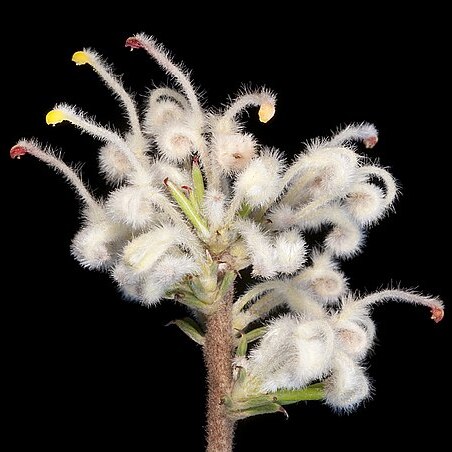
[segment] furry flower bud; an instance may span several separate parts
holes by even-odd
[[[199,131],[190,127],[186,124],[182,122],[170,122],[163,127],[156,136],[156,141],[161,155],[170,161],[175,162],[181,162],[188,158],[192,153],[204,145],[202,137]]]
[[[108,181],[113,184],[119,184],[126,180],[132,172],[132,167],[128,158],[115,144],[109,142],[100,148],[98,157],[100,170]],[[126,143],[139,159],[144,162],[143,156],[146,149],[146,142],[145,144],[140,136],[135,136],[129,133],[125,138]]]
[[[340,272],[336,270],[336,264],[327,253],[315,253],[312,258],[312,265],[306,268],[298,275],[293,279],[298,283],[310,290],[321,300],[325,302],[329,302],[337,300],[340,296],[344,294],[347,289],[347,282],[345,276]]]
[[[300,235],[299,231],[295,229],[291,229],[283,232],[276,236],[274,243],[274,253],[277,264],[278,272],[289,274],[294,273],[302,267],[305,261],[306,249],[306,244],[304,240]]]
[[[362,225],[367,225],[372,223],[380,218],[384,212],[385,209],[384,194],[380,188],[372,184],[364,183],[360,183],[353,186],[345,199],[344,204],[353,217]]]
[[[214,229],[218,228],[223,223],[225,215],[225,195],[220,191],[212,189],[213,190],[207,190],[205,193],[203,205],[203,211],[206,218],[208,218],[209,226]]]
[[[107,209],[109,214],[115,221],[124,223],[136,229],[142,228],[151,223],[156,215],[156,211],[150,199],[160,193],[159,190],[151,186],[141,186],[131,185],[122,187],[112,192],[107,202]]]
[[[274,249],[272,245],[270,237],[254,222],[246,220],[236,221],[236,228],[242,237],[245,243],[246,249],[251,261],[253,269],[253,275],[268,278],[275,276],[278,271],[278,264],[274,258]]]
[[[143,303],[151,306],[156,304],[164,297],[166,292],[175,284],[181,280],[187,274],[195,274],[199,269],[195,261],[187,255],[171,253],[159,260],[154,270],[144,277],[141,292]]]
[[[291,206],[284,204],[279,203],[274,207],[268,215],[269,224],[269,228],[276,231],[280,230],[284,230],[293,226],[297,223],[296,213]]]
[[[160,101],[152,103],[147,110],[144,120],[144,127],[146,132],[153,135],[157,134],[166,126],[171,123],[180,122],[183,118],[185,114],[184,110],[175,102],[171,100],[160,100]]]
[[[287,180],[293,179],[292,184],[284,198],[285,202],[293,206],[315,199],[328,197],[334,199],[345,195],[355,181],[357,177],[358,156],[351,150],[347,148],[341,147],[334,148],[313,146],[306,154],[302,154],[289,170]]]
[[[180,231],[176,227],[169,225],[163,225],[142,234],[128,243],[123,252],[123,261],[137,274],[141,274],[151,269],[160,258],[168,251],[170,247],[176,244],[179,240]]]
[[[370,386],[367,378],[363,370],[354,360],[344,353],[336,352],[333,362],[333,369],[332,374],[325,382],[325,401],[333,408],[338,410],[351,411],[357,407],[363,400],[369,397],[370,393]]]
[[[262,382],[262,389],[267,392],[272,392],[282,388],[289,389],[301,388],[326,374],[330,369],[334,340],[334,334],[329,324],[324,321],[311,321],[289,315],[285,315],[275,320],[269,327],[257,348],[252,351],[249,363],[249,372]]]
[[[243,197],[250,206],[255,207],[260,207],[274,201],[282,191],[282,187],[280,174],[283,168],[281,159],[275,152],[267,151],[260,156],[252,160],[244,171],[240,173],[235,183],[235,189],[236,193]]]
[[[127,230],[123,226],[105,221],[92,223],[85,226],[76,234],[72,242],[71,251],[74,257],[85,267],[92,269],[102,269],[107,268],[114,262],[117,253],[127,234]]]
[[[253,137],[249,134],[235,133],[217,133],[215,136],[214,146],[213,150],[216,156],[217,161],[222,170],[226,174],[244,170],[255,156],[256,154],[256,143]]]
[[[373,334],[368,332],[365,328],[356,322],[344,320],[340,320],[334,324],[338,345],[342,350],[355,359],[359,360],[365,357],[372,345]]]

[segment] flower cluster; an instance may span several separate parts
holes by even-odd
[[[86,268],[109,272],[126,298],[152,306],[163,299],[172,299],[189,307],[196,319],[176,322],[181,329],[200,344],[204,344],[205,319],[215,312],[238,273],[249,266],[256,283],[233,304],[231,334],[235,334],[236,356],[231,366],[235,368],[235,381],[225,405],[236,419],[259,413],[277,411],[283,404],[308,398],[322,398],[335,409],[352,409],[368,396],[371,388],[362,364],[374,340],[375,328],[369,310],[376,303],[392,299],[428,306],[436,323],[443,318],[443,306],[440,300],[407,291],[389,289],[359,298],[352,293],[337,263],[361,251],[365,231],[388,213],[397,195],[396,183],[388,171],[372,163],[358,152],[362,148],[372,148],[378,141],[377,129],[368,123],[350,125],[328,139],[315,139],[289,164],[278,150],[260,145],[256,137],[244,131],[240,115],[247,109],[257,106],[259,120],[265,124],[275,115],[276,96],[267,89],[240,92],[223,110],[207,110],[203,107],[187,73],[172,61],[165,50],[150,37],[141,34],[126,40],[126,46],[132,49],[145,49],[175,81],[178,88],[160,87],[152,90],[147,100],[145,114],[140,118],[134,100],[125,90],[109,66],[92,50],[79,51],[72,56],[76,65],[90,65],[122,103],[130,125],[123,135],[99,124],[75,107],[60,104],[47,114],[46,120],[49,125],[68,122],[104,142],[98,153],[100,171],[112,188],[106,199],[96,199],[84,185],[77,172],[65,164],[58,155],[34,141],[22,140],[11,149],[11,158],[33,155],[64,175],[80,196],[83,203],[83,225],[72,241],[72,254]],[[281,315],[261,326],[276,308]],[[316,244],[310,239],[316,234]]]

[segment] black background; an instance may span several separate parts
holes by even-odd
[[[260,125],[253,110],[248,123],[261,142],[278,147],[290,155],[300,150],[304,141],[353,121],[373,121],[380,131],[380,144],[368,153],[390,167],[403,188],[394,214],[370,231],[364,253],[343,265],[353,289],[373,291],[391,282],[440,296],[449,303],[449,181],[450,127],[441,111],[448,110],[450,91],[446,83],[445,44],[440,12],[432,11],[410,11],[396,17],[393,11],[365,13],[344,23],[333,17],[326,20],[320,12],[305,14],[291,24],[273,22],[271,10],[265,19],[242,19],[237,11],[225,24],[218,24],[216,15],[195,24],[188,19],[181,25],[153,18],[118,27],[97,26],[81,20],[72,28],[62,20],[26,24],[12,16],[13,31],[2,31],[2,78],[1,189],[4,256],[3,262],[2,329],[3,407],[15,442],[59,448],[118,445],[125,441],[124,450],[160,450],[155,441],[164,440],[163,450],[203,450],[204,374],[200,349],[174,328],[163,325],[185,311],[167,302],[151,310],[121,300],[108,276],[81,269],[69,254],[69,243],[79,224],[77,201],[60,177],[32,158],[9,161],[8,150],[20,137],[33,137],[64,149],[67,162],[86,162],[83,172],[99,196],[107,190],[97,176],[96,151],[100,144],[64,124],[52,129],[44,124],[45,113],[61,100],[79,106],[105,123],[123,126],[120,110],[107,90],[88,67],[76,67],[70,60],[72,53],[86,46],[100,51],[124,77],[125,84],[143,101],[146,89],[169,80],[143,51],[129,52],[122,46],[126,38],[141,30],[153,35],[185,63],[212,106],[219,106],[245,82],[270,87],[278,93],[277,115],[268,125]],[[338,416],[317,402],[289,407],[289,422],[277,415],[248,419],[237,430],[236,451],[301,450],[316,441],[319,448],[336,447],[360,448],[368,444],[410,447],[421,441],[433,442],[443,434],[443,412],[449,407],[449,375],[445,368],[450,357],[449,316],[435,326],[425,308],[389,303],[374,310],[379,340],[368,364],[375,391],[374,398],[352,415]],[[147,446],[134,447],[135,440]]]

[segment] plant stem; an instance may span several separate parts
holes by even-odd
[[[232,286],[221,301],[216,311],[208,316],[205,337],[204,356],[207,373],[208,390],[207,407],[207,452],[231,452],[234,432],[234,422],[228,418],[225,407],[222,402],[225,395],[232,389],[232,364],[233,342],[232,319],[232,304],[234,291]]]

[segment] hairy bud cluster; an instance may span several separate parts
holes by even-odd
[[[376,127],[366,123],[350,125],[327,139],[314,139],[289,165],[278,150],[266,148],[252,134],[243,132],[241,114],[248,108],[258,108],[259,121],[266,124],[275,114],[276,96],[267,89],[241,92],[222,109],[205,111],[187,73],[171,61],[167,53],[153,38],[140,34],[127,40],[126,47],[144,49],[175,80],[177,87],[159,87],[150,91],[142,121],[134,100],[100,56],[89,49],[74,53],[73,60],[77,65],[89,65],[120,100],[129,121],[129,128],[122,135],[99,124],[78,109],[61,103],[47,114],[46,120],[51,126],[66,121],[103,142],[99,150],[99,170],[112,189],[104,199],[96,199],[83,183],[77,171],[66,165],[57,154],[33,141],[21,140],[9,151],[13,158],[32,155],[60,172],[77,191],[83,204],[83,223],[72,241],[72,254],[84,267],[109,273],[125,297],[151,306],[166,298],[181,302],[195,312],[200,329],[192,323],[178,323],[185,333],[202,345],[205,318],[213,312],[238,273],[249,266],[255,283],[233,306],[231,331],[239,331],[246,343],[237,347],[237,372],[234,393],[253,394],[240,416],[278,409],[273,400],[250,409],[250,400],[282,390],[295,391],[323,381],[323,399],[336,410],[351,410],[372,393],[364,362],[374,340],[375,329],[369,311],[375,303],[391,299],[428,306],[436,323],[444,317],[442,301],[412,292],[388,289],[360,298],[350,292],[347,279],[339,268],[339,261],[353,256],[362,251],[366,230],[377,223],[392,207],[398,192],[396,183],[388,171],[359,154],[360,147],[371,148],[379,141]],[[264,335],[256,332],[256,322],[266,320],[276,307],[284,313],[267,323]],[[323,234],[315,247],[309,245],[311,233]],[[246,336],[251,342],[262,337],[247,353]]]

